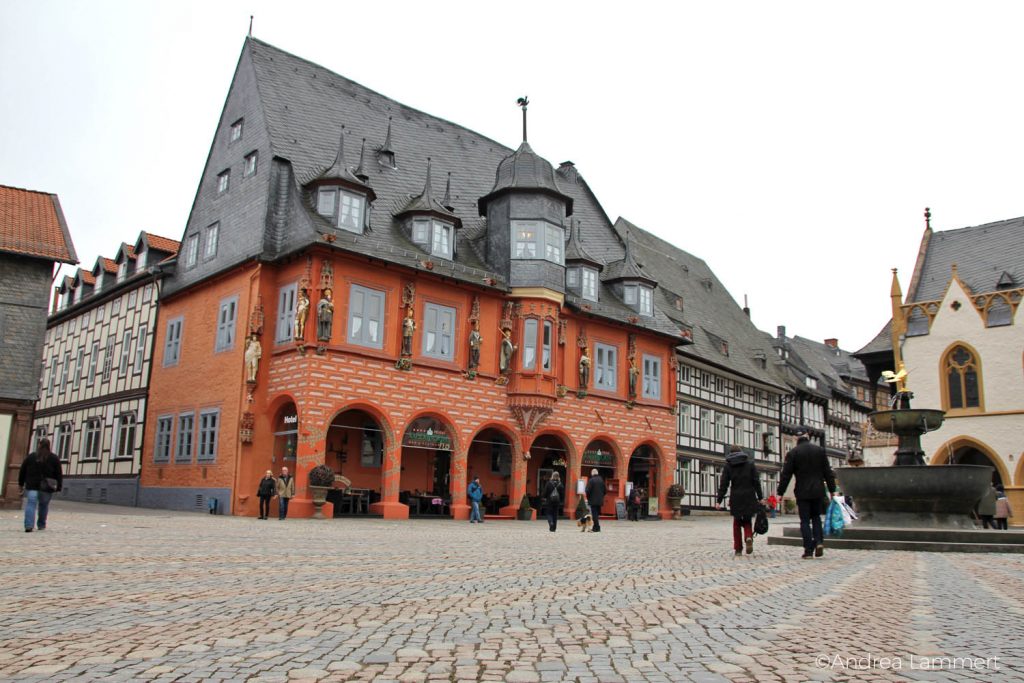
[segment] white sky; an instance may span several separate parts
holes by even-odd
[[[727,2],[719,3],[477,2],[133,2],[0,0],[0,184],[58,193],[83,267],[145,230],[180,239],[252,13],[255,36],[425,112],[451,120],[513,147],[521,140],[517,96],[530,95],[530,145],[553,164],[573,160],[613,220],[620,215],[705,260],[739,302],[748,294],[754,322],[768,333],[784,323],[790,333],[818,340],[837,336],[842,347],[854,351],[870,340],[889,316],[889,269],[897,266],[907,287],[923,228],[922,208],[932,207],[934,229],[951,229],[1024,215],[1020,29],[1024,15],[1021,3],[861,2]]]

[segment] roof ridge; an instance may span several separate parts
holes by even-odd
[[[18,191],[44,195],[49,196],[56,196],[56,193],[38,190],[34,190],[11,185],[8,185],[0,183],[0,188],[7,189],[16,190]]]

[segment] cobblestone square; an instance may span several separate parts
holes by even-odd
[[[544,523],[493,521],[480,525],[445,520],[392,522],[378,519],[260,520],[57,502],[46,532],[23,533],[18,511],[0,512],[0,680],[231,681],[683,681],[1024,681],[1024,560],[1023,556],[859,551],[827,552],[821,560],[800,561],[798,548],[767,546],[759,538],[752,556],[733,557],[728,518],[700,517],[680,521],[604,523],[601,534],[582,534],[566,519],[552,535]]]

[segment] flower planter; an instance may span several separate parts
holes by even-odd
[[[324,519],[322,508],[326,501],[326,495],[329,490],[331,490],[331,487],[317,486],[309,485],[308,488],[309,488],[314,506],[314,510],[313,519]]]

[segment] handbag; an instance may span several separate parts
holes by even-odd
[[[760,506],[756,515],[753,530],[755,534],[762,535],[766,535],[769,528],[769,524],[765,506]]]
[[[49,493],[53,493],[57,491],[58,483],[55,478],[47,477],[41,478],[40,490]]]

